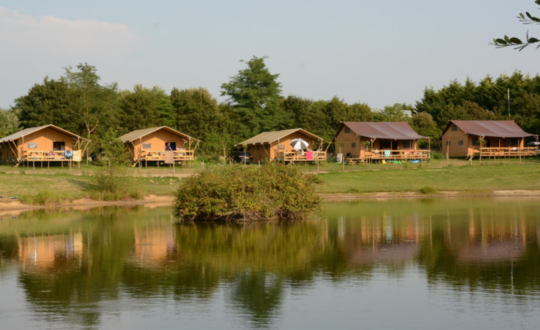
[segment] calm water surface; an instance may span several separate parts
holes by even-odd
[[[172,328],[195,329],[455,329],[540,329],[540,199],[431,199],[426,200],[393,200],[327,204],[325,214],[319,219],[291,223],[223,224],[175,224],[168,208],[103,208],[86,211],[44,211],[13,215],[0,215],[0,329],[42,328],[47,329],[155,329]]]

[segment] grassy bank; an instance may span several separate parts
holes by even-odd
[[[427,163],[421,168],[416,164],[382,165],[344,166],[337,164],[328,164],[319,166],[319,176],[326,183],[319,188],[321,193],[415,192],[429,194],[440,191],[487,192],[494,190],[540,190],[540,161],[535,158],[525,160],[520,164],[517,159],[503,160],[487,160],[482,163],[475,161],[471,167],[466,160],[452,159],[448,167],[445,160],[433,160]],[[95,168],[85,166],[81,169],[75,169],[70,173],[69,169],[54,168],[48,169],[25,170],[26,174],[21,174],[21,170],[6,166],[0,166],[0,196],[4,197],[1,201],[16,195],[22,202],[30,204],[46,204],[95,196],[90,175]],[[130,173],[138,178],[138,185],[143,195],[173,195],[182,181],[179,177],[171,177],[172,171],[168,168],[159,168],[153,167],[146,169],[129,168]],[[190,175],[200,168],[200,163],[193,168],[176,169],[176,176]],[[317,173],[317,166],[308,165],[296,165],[306,172]]]
[[[0,172],[0,194],[3,198],[0,201],[6,201],[13,197],[26,204],[35,204],[40,205],[53,204],[83,198],[91,198],[97,200],[115,200],[117,196],[105,196],[96,191],[90,176],[84,175],[71,175],[67,173],[49,174],[8,174]],[[137,179],[137,193],[143,195],[132,197],[141,198],[145,195],[171,195],[177,188],[181,179],[174,177],[143,177]]]
[[[511,165],[469,166],[436,168],[420,168],[401,170],[379,170],[348,172],[332,172],[320,174],[326,184],[321,188],[323,193],[356,193],[379,192],[399,192],[414,191],[422,193],[432,193],[438,191],[468,191],[513,190],[540,190],[540,166],[536,164]]]

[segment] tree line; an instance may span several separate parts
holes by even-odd
[[[243,63],[247,66],[221,86],[221,95],[227,98],[224,102],[220,102],[204,88],[172,89],[169,93],[158,86],[148,87],[137,85],[131,90],[119,90],[117,83],[107,84],[101,83],[95,67],[86,63],[78,65],[75,69],[68,67],[59,79],[44,78],[43,82],[33,85],[26,95],[17,98],[9,110],[0,110],[0,137],[24,128],[53,124],[92,140],[90,153],[98,153],[103,139],[112,136],[119,136],[134,130],[165,125],[201,140],[200,150],[202,155],[210,156],[228,154],[235,144],[262,132],[292,128],[303,128],[331,142],[341,121],[408,121],[417,132],[432,139],[432,145],[436,146],[444,127],[449,119],[515,119],[527,132],[540,132],[540,77],[523,76],[520,72],[494,79],[488,76],[477,84],[469,79],[464,84],[454,81],[439,90],[427,87],[422,99],[414,104],[396,104],[375,110],[365,103],[347,103],[336,96],[329,100],[313,100],[291,95],[284,97],[278,74],[272,74],[266,65],[264,57],[255,57]],[[510,115],[507,114],[507,88],[511,88]]]

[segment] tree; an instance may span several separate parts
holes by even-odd
[[[388,122],[399,122],[408,121],[409,117],[404,111],[407,110],[412,112],[412,106],[404,104],[397,103],[392,106],[385,106],[383,110],[376,115],[376,119],[379,121]]]
[[[158,86],[154,86],[152,90],[157,100],[157,104],[158,110],[160,114],[161,120],[162,125],[168,126],[172,128],[177,129],[176,124],[174,112],[174,108],[172,105],[170,97],[163,89]]]
[[[442,131],[438,128],[436,123],[430,114],[425,112],[421,112],[413,115],[410,120],[410,124],[413,129],[420,135],[424,136],[429,137],[433,144],[438,144]],[[420,141],[420,146],[423,148],[428,143],[424,141]]]
[[[369,122],[374,121],[374,115],[371,109],[368,104],[362,103],[356,103],[349,105],[347,111],[347,117],[346,121],[358,121]]]
[[[125,133],[135,130],[159,126],[161,125],[161,115],[159,111],[157,91],[149,88],[145,88],[141,85],[135,85],[133,91],[126,91],[120,94],[120,107],[122,111],[121,120],[122,118],[122,131]]]
[[[171,92],[171,102],[174,112],[176,125],[179,130],[198,139],[204,140],[204,138],[209,132],[214,131],[219,124],[221,115],[217,100],[213,97],[207,89],[201,87],[182,90],[174,89]]]
[[[123,142],[118,138],[119,134],[113,128],[109,128],[106,132],[104,132],[101,138],[101,144],[102,154],[107,160],[109,165],[126,165],[131,163],[130,155]]]
[[[540,39],[529,37],[528,31],[526,35],[525,41],[515,37],[509,37],[505,35],[503,38],[494,38],[493,43],[497,48],[514,47],[520,51],[532,44],[539,43]],[[540,18],[533,16],[528,12],[524,13],[526,14],[520,13],[518,17],[519,21],[526,25],[533,24],[540,24]],[[535,3],[540,5],[540,0],[536,0]],[[536,49],[540,48],[539,44]]]
[[[77,121],[82,128],[83,133],[90,139],[92,134],[105,122],[111,123],[116,119],[114,114],[118,112],[118,89],[116,83],[108,85],[99,85],[100,78],[97,74],[97,70],[94,66],[84,63],[76,66],[79,71],[75,71],[70,67],[65,68],[65,74],[60,80],[67,85],[71,93],[71,101],[66,109]]]
[[[451,102],[445,109],[441,115],[441,123],[441,127],[446,125],[449,120],[496,120],[496,115],[492,112],[482,108],[476,102],[465,101],[462,105],[454,106]]]
[[[80,134],[79,119],[70,110],[71,105],[73,98],[72,92],[64,81],[50,79],[46,77],[42,84],[36,84],[29,90],[28,94],[20,97],[15,100],[15,105],[11,108],[18,113],[20,124],[23,128],[35,127],[50,124],[56,125],[73,132]]]
[[[281,106],[283,111],[287,113],[290,120],[289,127],[302,128],[309,130],[308,125],[309,127],[313,120],[312,115],[313,115],[311,107],[313,101],[296,96],[289,96],[282,100]]]
[[[349,108],[348,104],[343,101],[336,96],[334,96],[324,107],[323,111],[327,115],[329,124],[332,129],[336,130],[342,122],[347,121],[348,116]]]
[[[527,132],[540,132],[540,95],[535,93],[525,93],[521,98],[520,96],[516,109],[518,109],[514,118],[517,124]]]
[[[18,130],[19,126],[19,120],[15,112],[8,110],[0,108],[0,137],[3,137],[14,133]]]
[[[266,57],[259,58],[254,56],[251,60],[247,61],[247,68],[239,71],[237,75],[232,77],[228,83],[221,84],[222,91],[220,95],[229,97],[228,101],[238,115],[240,122],[240,136],[245,139],[261,132],[285,128],[289,120],[285,112],[280,108],[282,85],[277,80],[280,74],[271,74],[265,64],[264,61]]]

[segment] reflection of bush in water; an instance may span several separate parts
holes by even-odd
[[[194,225],[177,225],[177,238],[178,248],[186,263],[208,263],[221,271],[235,273],[247,269],[258,270],[262,269],[276,273],[287,274],[297,273],[301,268],[308,274],[312,272],[299,265],[304,265],[308,268],[321,259],[330,247],[324,228],[326,222],[309,221],[290,223],[256,223],[248,225],[214,225],[210,224]]]

